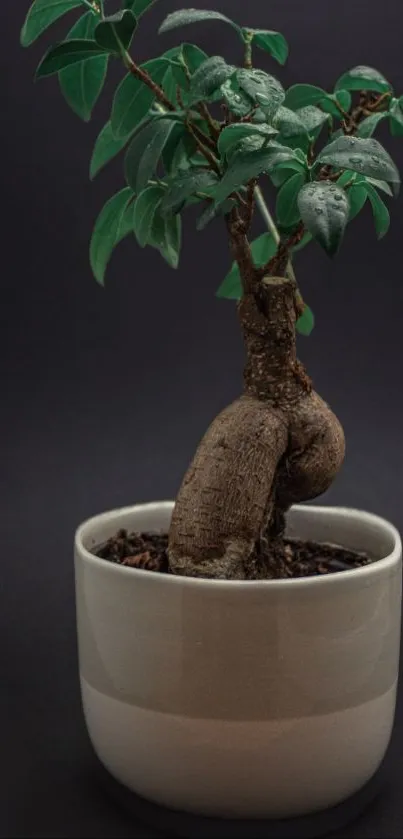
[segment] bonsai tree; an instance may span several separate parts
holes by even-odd
[[[378,126],[386,120],[393,135],[403,135],[403,103],[381,72],[366,66],[356,66],[341,75],[331,93],[311,84],[297,84],[285,90],[278,79],[254,64],[263,53],[281,65],[287,60],[288,45],[279,32],[242,26],[218,12],[189,9],[170,13],[160,27],[160,35],[191,24],[214,20],[228,26],[239,43],[239,65],[233,66],[220,56],[209,56],[193,43],[182,43],[141,64],[136,61],[136,39],[142,17],[157,0],[121,0],[121,10],[110,15],[108,0],[35,0],[27,15],[20,39],[27,47],[58,18],[74,10],[79,16],[63,41],[49,49],[36,70],[37,79],[57,75],[64,98],[80,117],[87,122],[103,87],[109,63],[121,60],[125,74],[114,95],[111,116],[97,139],[91,162],[91,179],[123,149],[125,186],[109,200],[96,221],[90,245],[90,261],[96,280],[102,284],[112,251],[125,236],[135,236],[140,247],[153,246],[173,269],[178,267],[181,243],[181,217],[189,206],[200,205],[197,227],[201,232],[211,221],[222,225],[234,264],[217,291],[218,297],[235,300],[246,351],[243,393],[215,419],[200,444],[177,497],[169,538],[169,560],[171,573],[207,578],[240,579],[272,578],[285,575],[284,518],[291,504],[312,499],[329,488],[342,464],[345,450],[344,433],[338,420],[316,391],[296,352],[296,332],[307,336],[315,325],[312,312],[305,302],[294,270],[298,252],[315,241],[333,258],[339,250],[346,227],[369,200],[379,239],[387,233],[390,219],[384,200],[398,193],[400,180],[396,166],[383,146],[373,136]],[[256,210],[262,217],[262,234],[251,242],[251,224]],[[269,210],[263,193],[269,186],[276,196]]]

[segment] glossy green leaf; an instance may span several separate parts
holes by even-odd
[[[349,215],[349,203],[348,198],[344,190],[338,186],[327,181],[309,183],[303,187],[298,196],[298,205],[304,225],[311,234],[331,256],[335,255],[340,247]]]
[[[348,190],[348,197],[350,206],[349,215],[349,221],[353,220],[359,213],[362,209],[366,202],[367,198],[367,192],[365,188],[362,184],[358,183],[352,185]]]
[[[158,0],[125,0],[124,6],[132,11],[137,19],[138,19],[154,5]]]
[[[160,160],[163,149],[174,127],[174,122],[168,119],[157,122],[153,121],[147,125],[144,129],[136,134],[129,147],[125,157],[125,174],[127,182],[137,194],[145,189],[149,181],[154,175]]]
[[[244,124],[234,124],[226,127],[221,132],[218,142],[218,151],[222,157],[229,157],[232,151],[246,138],[255,137],[259,138],[262,144],[277,134],[277,130],[271,126],[266,124],[262,125]]]
[[[306,304],[303,312],[298,319],[296,323],[296,329],[298,333],[304,336],[308,337],[312,332],[314,328],[315,324],[315,320],[314,315],[312,311],[308,305]]]
[[[344,170],[337,180],[338,185],[345,187],[354,183],[359,179],[363,180],[363,176],[358,175],[356,172],[348,170]]]
[[[119,54],[121,51],[121,45],[126,49],[129,47],[135,30],[137,26],[137,19],[131,10],[125,9],[105,18],[97,24],[95,31],[95,39],[98,44],[105,49],[113,53]]]
[[[382,74],[374,68],[360,65],[343,74],[338,80],[335,86],[335,90],[343,89],[353,91],[367,90],[382,93],[389,91],[391,88],[390,84]]]
[[[181,49],[181,58],[184,62],[190,73],[193,75],[204,62],[208,59],[208,55],[201,49],[197,46],[190,43],[183,43]]]
[[[93,180],[98,173],[114,158],[117,156],[127,143],[131,135],[123,137],[118,140],[114,137],[110,121],[108,121],[102,129],[96,141],[93,152],[90,165],[90,179]]]
[[[403,136],[403,112],[398,100],[394,100],[391,105],[389,113],[390,115],[390,127],[392,136],[400,137]]]
[[[36,72],[36,78],[43,78],[57,73],[67,67],[92,58],[105,55],[105,51],[94,41],[89,39],[75,39],[62,42],[55,47],[49,49],[40,63]]]
[[[400,184],[400,175],[392,159],[380,143],[374,139],[356,138],[341,136],[325,147],[318,156],[317,161],[323,164],[343,169],[347,169],[392,183],[398,188]]]
[[[252,112],[255,106],[253,100],[242,91],[233,79],[230,79],[221,86],[221,94],[224,101],[231,113],[238,117],[243,117]]]
[[[319,108],[314,105],[309,105],[295,111],[296,115],[304,126],[307,132],[311,136],[317,136],[320,130],[327,122],[328,125],[330,117]]]
[[[343,119],[343,111],[348,112],[351,106],[352,98],[350,92],[346,90],[339,90],[334,94],[329,94],[319,103],[324,112],[327,113],[340,120]]]
[[[214,195],[216,205],[220,204],[233,192],[245,184],[251,179],[257,177],[264,172],[270,172],[278,165],[292,161],[296,161],[295,154],[291,149],[285,148],[269,146],[265,148],[256,150],[249,153],[242,152],[233,156],[231,163],[219,184],[218,185]],[[297,161],[300,167],[302,165]]]
[[[136,199],[134,207],[134,231],[138,242],[141,247],[145,247],[150,240],[154,218],[158,208],[160,207],[164,192],[164,188],[157,185],[147,187]]]
[[[185,136],[189,136],[185,126],[181,124],[174,125],[174,127],[164,147],[162,154],[162,158],[165,171],[168,175],[176,173],[178,166],[178,160],[175,159],[182,140]],[[182,145],[180,158],[184,153],[187,162],[187,155],[185,154]],[[196,147],[194,143],[193,152]]]
[[[285,107],[295,110],[309,105],[313,105],[318,103],[326,97],[326,91],[318,87],[308,84],[295,84],[286,91],[284,103]]]
[[[306,179],[304,175],[300,173],[295,173],[292,177],[288,179],[278,192],[276,203],[276,215],[279,222],[284,228],[288,228],[297,223],[300,219],[300,211],[298,205],[298,196],[301,189],[304,184]]]
[[[304,123],[296,112],[281,105],[273,118],[273,125],[279,130],[281,137],[285,140],[296,137],[305,138],[308,143],[308,134]]]
[[[66,68],[59,73],[59,82],[62,94],[73,111],[85,121],[89,121],[95,104],[103,88],[106,76],[108,61],[108,55],[100,55],[100,56],[83,61]],[[70,31],[67,37],[69,39],[92,39],[98,19],[92,12],[88,12],[80,18]]]
[[[282,65],[284,65],[287,59],[289,50],[287,41],[281,33],[275,31],[265,30],[253,30],[253,38],[252,43],[272,56],[276,61]]]
[[[273,116],[283,102],[285,94],[282,86],[277,79],[261,70],[255,69],[241,69],[236,72],[236,77],[240,90],[248,96],[254,103],[259,105],[264,112],[269,116]]]
[[[30,7],[20,34],[20,41],[22,46],[27,47],[31,44],[54,22],[63,15],[77,7],[82,6],[82,0],[36,0]]]
[[[191,78],[190,87],[190,101],[193,103],[208,99],[216,93],[219,89],[234,73],[235,69],[232,65],[228,65],[222,57],[218,56],[212,56],[204,61],[198,68]]]
[[[367,176],[365,180],[370,183],[378,189],[382,191],[388,195],[392,197],[393,196],[393,192],[388,183],[382,180],[372,178]]]
[[[388,115],[386,112],[382,112],[373,114],[367,117],[359,124],[357,132],[357,136],[363,138],[367,138],[372,137],[373,134],[380,122],[385,119]]]
[[[100,284],[103,284],[107,265],[117,242],[121,237],[121,227],[123,216],[130,202],[133,198],[133,194],[131,188],[125,188],[110,199],[102,210],[96,222],[92,236],[90,247],[90,260],[92,269],[95,277]]]
[[[178,172],[170,184],[164,196],[161,209],[164,214],[179,212],[188,199],[196,193],[200,192],[204,194],[210,195],[213,188],[217,182],[216,176],[211,172],[204,169],[190,169],[184,171]]]
[[[198,231],[202,231],[209,223],[219,216],[223,216],[229,213],[236,203],[231,199],[229,199],[225,202],[218,208],[212,203],[209,205],[199,218],[196,226]]]
[[[269,233],[264,233],[251,243],[251,251],[254,263],[256,267],[262,267],[276,254],[277,246],[272,237]],[[242,285],[238,265],[234,262],[230,271],[227,275],[217,291],[216,296],[220,298],[239,300],[242,296]]]
[[[219,21],[227,23],[241,33],[240,27],[220,12],[195,9],[192,8],[179,10],[168,15],[160,27],[159,32],[161,34],[183,26],[190,25],[198,22],[211,21]]]
[[[179,214],[169,217],[163,216],[160,211],[160,206],[159,204],[154,212],[147,243],[156,248],[157,248],[163,257],[172,268],[177,269],[179,264],[182,228],[181,218]]]
[[[154,100],[154,96],[151,90],[140,80],[128,73],[117,88],[113,102],[111,120],[112,129],[116,140],[129,135],[138,124],[143,120]],[[149,73],[155,82],[161,83],[168,67],[167,60],[162,59],[153,59],[140,66]]]
[[[390,225],[390,215],[388,209],[378,194],[375,188],[372,184],[368,183],[365,185],[372,207],[376,231],[378,239],[380,239],[388,232]]]

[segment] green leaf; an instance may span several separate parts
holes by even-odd
[[[216,11],[212,11],[193,9],[182,9],[168,15],[160,27],[159,32],[160,34],[168,32],[179,27],[192,24],[198,22],[210,21],[215,20],[224,22],[230,25],[240,33],[241,33],[240,27],[224,15]]]
[[[208,99],[215,94],[220,87],[234,74],[235,70],[233,66],[227,64],[223,58],[219,56],[212,56],[204,61],[198,68],[191,78],[190,89],[190,101],[193,103]]]
[[[157,0],[125,0],[124,6],[132,11],[137,19],[138,19],[147,11],[154,5]]]
[[[330,117],[319,108],[313,105],[310,105],[296,110],[295,113],[304,126],[307,132],[310,136],[317,137],[324,124],[329,123]]]
[[[390,215],[388,209],[380,197],[372,184],[366,182],[365,187],[367,191],[369,199],[371,203],[374,217],[375,227],[378,239],[381,239],[388,232],[390,224]]]
[[[131,10],[125,9],[105,18],[97,24],[95,31],[95,41],[102,47],[112,53],[120,54],[121,50],[120,43],[126,49],[129,47],[135,30],[137,26],[137,19]]]
[[[201,192],[204,194],[210,195],[212,188],[217,184],[217,178],[213,173],[204,169],[191,169],[179,172],[171,182],[164,196],[161,209],[164,214],[179,212],[188,199],[196,193]]]
[[[349,215],[349,219],[350,221],[357,216],[365,204],[367,199],[367,192],[365,188],[362,184],[358,183],[351,186],[348,191],[348,197],[350,206]]]
[[[225,215],[230,212],[234,205],[234,201],[231,198],[218,208],[212,203],[208,206],[199,218],[196,226],[198,231],[202,231],[207,225],[217,217]]]
[[[255,69],[241,69],[236,72],[236,77],[240,90],[244,93],[255,103],[259,105],[268,116],[273,116],[283,102],[285,94],[282,86],[277,79],[261,70]]]
[[[393,196],[393,192],[388,183],[382,180],[375,179],[367,176],[365,180],[370,183],[378,189],[382,191],[388,195],[392,197]]]
[[[344,136],[340,136],[324,148],[317,157],[317,162],[339,168],[352,170],[358,173],[390,182],[398,187],[400,183],[399,173],[392,159],[380,143],[374,139],[355,138]]]
[[[91,58],[68,67],[59,73],[59,82],[62,93],[67,102],[74,112],[85,121],[90,121],[93,108],[100,95],[105,81],[108,63],[108,55],[102,55],[95,58]],[[96,26],[97,18],[92,12],[88,12],[80,18],[70,31],[67,37],[69,39],[87,39],[92,38]]]
[[[114,137],[110,121],[108,121],[102,129],[96,141],[91,160],[90,167],[90,179],[93,180],[106,164],[119,154],[119,153],[126,145],[131,135],[121,138],[118,140]]]
[[[91,59],[97,56],[105,55],[104,50],[98,46],[95,42],[89,39],[75,39],[62,42],[55,47],[48,50],[38,67],[36,73],[36,78],[43,78],[57,73],[65,68],[88,59]]]
[[[348,112],[351,106],[352,98],[350,92],[346,90],[340,90],[333,94],[329,94],[319,103],[321,108],[327,113],[340,120],[344,117],[340,109],[340,107],[343,111]]]
[[[312,311],[309,306],[305,304],[305,307],[303,312],[298,319],[296,323],[296,329],[298,333],[305,336],[309,336],[312,332],[314,328],[315,324],[315,320],[314,315]]]
[[[54,22],[63,15],[75,8],[82,6],[81,0],[36,0],[30,7],[20,34],[20,41],[22,46],[27,47],[31,44]]]
[[[277,134],[277,130],[271,126],[266,124],[262,125],[244,124],[233,124],[224,128],[221,133],[218,140],[218,151],[222,157],[228,157],[237,145],[246,138],[252,137],[256,137],[260,138],[262,144],[266,140]]]
[[[287,41],[281,33],[275,31],[265,30],[251,30],[253,33],[253,39],[252,43],[272,56],[276,61],[282,65],[284,65],[287,59],[289,50]]]
[[[300,213],[298,205],[298,195],[306,179],[304,175],[300,173],[296,173],[292,177],[288,179],[278,192],[276,204],[276,213],[279,223],[285,228],[289,228],[298,222],[300,218]]]
[[[389,91],[391,88],[390,84],[382,74],[374,68],[360,65],[343,74],[338,80],[335,86],[335,90],[343,89],[353,91],[362,90],[373,91],[381,93]]]
[[[102,285],[104,281],[106,268],[115,246],[121,235],[121,230],[122,220],[129,203],[133,199],[133,194],[131,188],[125,188],[118,193],[109,200],[102,210],[96,222],[92,236],[90,248],[90,259],[91,265],[94,275],[98,282]]]
[[[359,124],[357,132],[357,136],[363,138],[368,138],[372,136],[379,123],[389,115],[385,111],[380,113],[375,113],[367,117]]]
[[[188,133],[184,125],[178,123],[173,129],[164,147],[162,154],[162,158],[165,171],[168,174],[174,174],[183,162],[188,163],[188,156],[181,142],[186,137],[193,141],[193,146],[192,153],[194,152],[196,147],[195,142],[192,137]],[[185,159],[182,161],[182,157]]]
[[[254,263],[257,268],[262,267],[275,255],[277,248],[275,241],[269,233],[264,233],[251,243],[251,251]],[[227,275],[217,291],[216,296],[220,298],[233,299],[237,300],[241,299],[243,293],[241,279],[238,266],[236,262],[234,262],[230,271]]]
[[[151,234],[154,217],[161,203],[164,193],[164,188],[158,185],[147,187],[137,198],[134,207],[134,231],[138,242],[141,247],[145,247],[150,241]]]
[[[285,147],[273,147],[272,145],[265,148],[260,149],[247,153],[244,152],[238,153],[231,158],[231,163],[219,184],[218,185],[214,196],[216,205],[221,203],[233,192],[253,178],[257,177],[264,172],[270,172],[280,164],[292,161],[297,162],[303,170],[302,164],[296,161],[295,154],[292,150]]]
[[[296,137],[303,138],[308,142],[308,136],[306,128],[303,122],[297,113],[292,110],[282,106],[278,110],[273,119],[273,125],[280,131],[281,137],[285,140]]]
[[[390,115],[390,127],[392,136],[398,137],[403,136],[403,112],[398,100],[394,100],[391,105],[389,113]],[[384,117],[388,114],[383,114]]]
[[[208,56],[204,51],[197,46],[190,43],[183,43],[182,46],[182,56],[185,63],[187,67],[191,74],[192,74],[207,60]]]
[[[285,107],[295,110],[310,105],[317,104],[327,96],[326,91],[318,87],[307,84],[295,84],[286,91],[284,103]]]
[[[182,225],[180,215],[165,217],[160,213],[158,205],[153,216],[147,244],[151,245],[159,250],[161,254],[170,266],[175,269],[178,268],[180,254]]]
[[[225,103],[231,112],[233,114],[238,117],[243,117],[250,113],[254,107],[254,103],[250,97],[240,90],[234,79],[230,79],[221,86],[221,93]]]
[[[167,120],[157,121],[153,121],[147,125],[144,129],[136,134],[129,147],[125,157],[125,174],[127,182],[137,194],[143,191],[155,173],[164,147],[174,126],[174,121]]]
[[[342,188],[327,181],[309,183],[301,189],[298,198],[298,204],[302,219],[306,228],[331,257],[336,254],[340,246],[348,219],[349,213],[349,203],[347,195]]]
[[[154,100],[154,94],[142,81],[136,78],[129,72],[117,88],[113,102],[111,120],[112,129],[116,139],[122,138],[130,134],[137,125],[143,120]],[[155,82],[161,83],[168,66],[166,59],[157,58],[144,63],[141,67],[149,73]]]

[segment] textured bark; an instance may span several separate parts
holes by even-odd
[[[247,291],[238,307],[247,358],[244,376],[245,393],[216,418],[201,441],[178,495],[171,525],[169,544],[169,560],[172,573],[198,577],[233,579],[255,579],[275,576],[276,558],[281,555],[285,513],[291,504],[314,498],[330,486],[344,459],[344,434],[338,420],[321,398],[313,391],[311,382],[296,355],[295,325],[298,309],[295,284],[286,278],[266,278],[253,290]],[[269,560],[262,566],[257,559],[262,542],[270,548],[264,552]],[[249,275],[249,290],[255,285]],[[243,252],[248,272],[247,252]]]

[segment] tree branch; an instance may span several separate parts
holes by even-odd
[[[170,101],[165,94],[162,88],[158,84],[154,82],[149,73],[135,63],[126,52],[125,60],[126,59],[125,63],[130,73],[136,78],[144,83],[154,94],[156,98],[167,110],[171,112],[176,110],[174,105]]]
[[[199,151],[209,163],[212,169],[218,174],[220,174],[220,168],[217,159],[212,152],[207,146],[206,140],[210,139],[194,125],[193,125],[187,120],[185,124],[189,132],[193,137],[195,139],[196,145]]]
[[[215,121],[210,113],[208,108],[206,104],[203,102],[198,105],[198,110],[201,115],[206,121],[209,127],[212,139],[216,141],[220,135],[220,129],[219,124]]]

